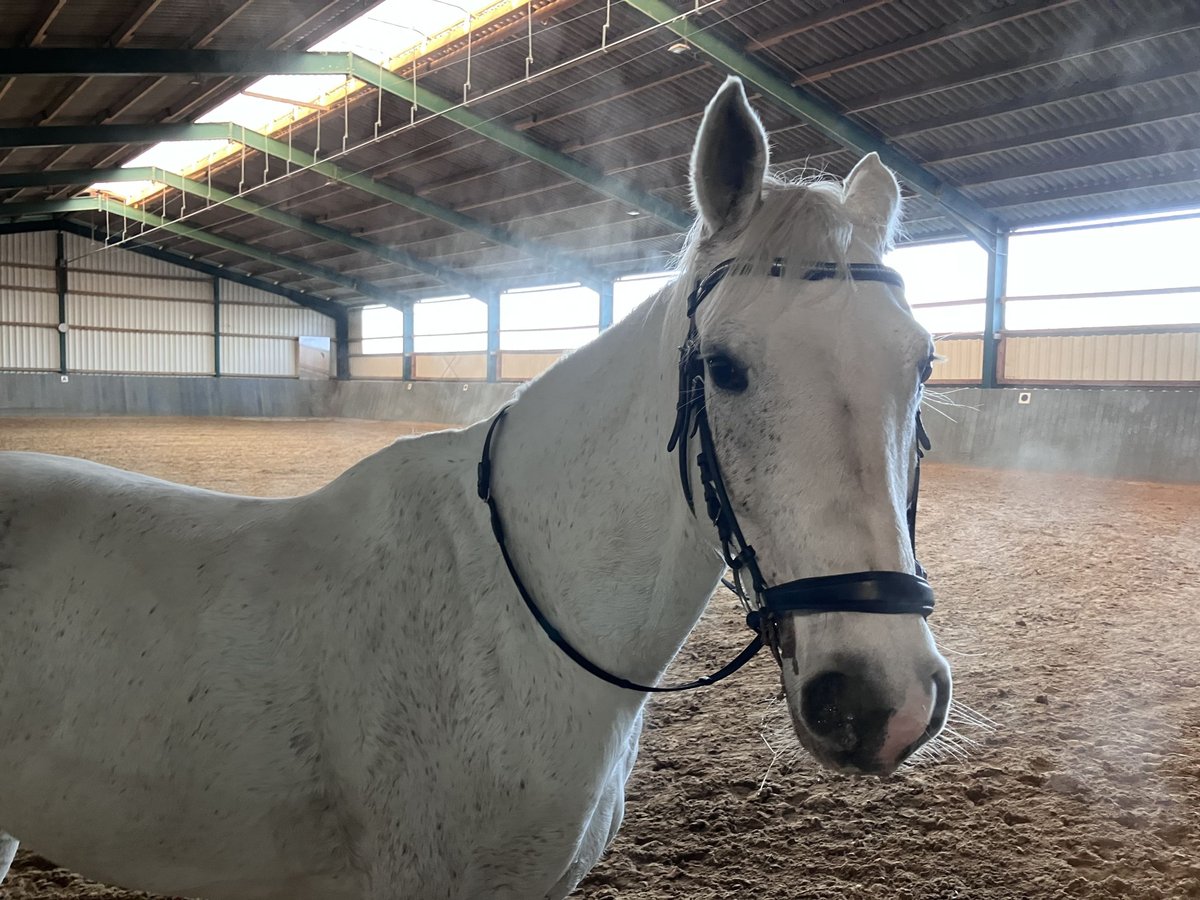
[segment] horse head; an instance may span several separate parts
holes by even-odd
[[[844,182],[789,179],[769,173],[767,138],[737,79],[728,80],[708,106],[692,155],[692,190],[699,217],[684,251],[678,301],[688,304],[693,329],[689,340],[708,444],[721,483],[708,507],[726,505],[753,558],[747,561],[726,543],[727,556],[757,594],[773,586],[799,586],[811,594],[817,581],[835,603],[803,603],[770,614],[770,642],[776,651],[789,710],[800,742],[823,764],[842,771],[888,774],[943,727],[950,698],[951,674],[912,595],[889,607],[892,589],[932,597],[916,563],[907,512],[915,488],[921,396],[934,354],[930,335],[913,319],[897,275],[881,265],[899,222],[901,194],[896,179],[874,153],[859,161]]]

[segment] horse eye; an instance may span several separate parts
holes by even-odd
[[[716,355],[707,358],[706,363],[710,380],[715,387],[722,390],[738,393],[745,391],[748,386],[747,372],[727,356]]]

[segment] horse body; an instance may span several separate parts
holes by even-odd
[[[486,422],[464,429],[397,441],[310,496],[269,501],[213,494],[78,461],[28,454],[0,456],[0,767],[0,783],[0,878],[13,834],[83,874],[146,890],[237,900],[562,900],[597,861],[619,827],[647,695],[608,684],[574,664],[540,629],[508,574],[475,485]],[[829,573],[913,569],[903,510],[914,461],[914,417],[930,340],[886,286],[753,277],[763,255],[878,263],[900,201],[895,178],[870,157],[836,190],[764,181],[767,140],[735,80],[710,105],[697,145],[693,177],[703,223],[689,238],[683,273],[696,278],[727,256],[744,260],[697,316],[713,435],[732,503],[773,584]],[[687,288],[670,287],[523,390],[495,435],[492,486],[519,574],[548,619],[597,666],[642,684],[655,682],[693,627],[725,567],[711,522],[688,507],[668,444],[678,405],[679,345],[688,330]],[[849,609],[778,617],[783,683],[799,737],[826,766],[885,773],[942,726],[949,676],[920,615],[869,615]]]

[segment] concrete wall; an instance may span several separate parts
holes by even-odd
[[[58,374],[0,374],[0,415],[96,416],[101,415],[151,415],[277,417],[338,417],[465,424],[484,418],[510,398],[517,384],[490,384],[304,381],[295,379],[70,375],[64,384]]]
[[[943,408],[957,421],[951,422],[930,411],[924,417],[935,448],[930,460],[990,467],[1070,472],[1131,480],[1200,483],[1200,390],[1150,389],[1078,389],[1060,388],[987,390],[967,388],[945,389],[951,399],[963,408]],[[1022,394],[1029,394],[1029,404],[1017,402]]]
[[[327,414],[338,417],[460,424],[469,424],[489,416],[512,397],[518,385],[510,383],[402,382],[344,381],[327,383],[332,389]]]
[[[947,393],[961,407],[945,410],[957,421],[953,423],[930,411],[924,416],[935,446],[931,460],[982,466],[1072,472],[1125,479],[1200,483],[1200,390],[1143,389],[1002,389],[948,388]],[[514,384],[298,381],[289,379],[72,376],[64,385],[58,375],[0,374],[0,415],[143,415],[335,417],[465,424],[485,418],[513,395]],[[1017,402],[1022,392],[1031,395],[1028,405]]]

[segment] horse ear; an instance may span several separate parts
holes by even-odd
[[[854,167],[844,182],[844,203],[857,231],[861,233],[867,243],[882,250],[890,246],[899,220],[901,197],[899,185],[893,173],[882,164],[877,153],[872,152],[861,159]]]
[[[691,184],[694,204],[711,233],[743,227],[757,206],[768,161],[767,137],[760,121],[748,102],[741,80],[730,76],[707,106],[691,159]]]

